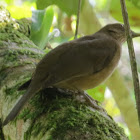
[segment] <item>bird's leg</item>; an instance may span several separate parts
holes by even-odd
[[[98,105],[98,101],[95,100],[91,97],[84,91],[80,90],[78,90],[81,95],[83,95],[83,96],[85,99],[87,103],[87,104],[95,109],[99,110],[103,110],[103,108]]]

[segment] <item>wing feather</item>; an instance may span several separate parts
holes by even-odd
[[[62,48],[59,49],[58,47],[55,49],[49,54],[45,56],[46,58],[41,61],[38,66],[34,75],[34,80],[39,81],[44,81],[45,79],[45,85],[51,85],[64,81],[72,79],[70,78],[78,77],[86,75],[88,75],[99,72],[106,67],[110,63],[114,56],[117,49],[118,44],[113,40],[107,39],[96,39],[92,40],[76,42],[70,42],[67,45],[65,44],[58,46]]]

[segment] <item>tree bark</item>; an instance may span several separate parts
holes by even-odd
[[[18,140],[23,140],[21,139],[30,140],[50,140],[54,139],[59,140],[74,140],[78,139],[83,140],[85,139],[90,140],[128,140],[123,131],[112,119],[104,110],[96,110],[87,105],[83,98],[77,94],[69,91],[65,91],[61,89],[56,89],[51,87],[44,90],[35,95],[30,101],[24,108],[23,110],[18,116],[15,121],[9,124],[3,128],[5,139]],[[3,120],[10,111],[13,106],[14,106],[20,95],[24,94],[25,91],[17,91],[18,87],[30,79],[36,65],[45,53],[36,46],[34,44],[29,38],[30,22],[26,19],[15,21],[10,17],[9,12],[2,7],[0,7],[0,13],[3,13],[0,18],[0,83],[0,116]]]

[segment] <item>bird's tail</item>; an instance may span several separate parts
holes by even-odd
[[[15,118],[22,109],[24,106],[28,101],[36,92],[32,92],[34,91],[30,90],[30,87],[27,91],[21,98],[11,111],[6,118],[3,123],[3,126],[7,125],[10,121],[14,120]]]

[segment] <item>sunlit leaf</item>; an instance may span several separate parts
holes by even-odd
[[[127,0],[133,3],[136,7],[140,8],[140,0]]]
[[[108,4],[108,0],[94,0],[96,1],[90,0],[92,3],[95,3],[94,5],[92,4],[93,6],[96,5],[96,8],[99,10],[104,10],[106,8],[106,4]]]
[[[47,10],[33,10],[32,13],[32,29],[31,34],[32,36],[36,33],[41,29],[42,22],[44,17],[44,15],[46,11]]]
[[[90,96],[96,100],[100,101],[101,103],[104,99],[104,94],[106,87],[105,85],[101,85],[97,87],[92,89],[87,90],[87,92]]]
[[[136,8],[130,1],[126,1],[126,3],[129,19],[130,23],[132,26],[136,26],[135,27],[140,25],[140,14],[137,13],[140,13],[140,9]],[[110,4],[110,12],[113,17],[117,20],[121,22],[123,22],[122,14],[121,12],[121,8],[120,1],[118,0],[112,0]]]
[[[78,0],[37,0],[37,8],[39,9],[43,9],[51,5],[57,5],[62,11],[66,12],[69,16],[73,14],[76,14],[77,12],[78,4]]]
[[[13,5],[8,5],[6,8],[10,13],[12,17],[16,19],[27,18],[31,17],[32,15],[31,7],[36,7],[35,4],[36,3],[28,3],[27,2],[23,3],[21,6]]]
[[[48,40],[48,35],[50,28],[52,24],[54,13],[53,9],[51,6],[49,7],[45,10],[37,10],[33,11],[32,22],[31,37],[31,41],[32,39],[34,43],[38,46],[43,49]]]
[[[119,116],[120,115],[120,111],[118,107],[116,105],[115,101],[113,97],[109,98],[109,99],[105,101],[104,105],[106,110],[107,110],[108,114],[112,116],[113,117]]]
[[[14,0],[6,0],[4,1],[8,4],[13,4],[14,2]]]

